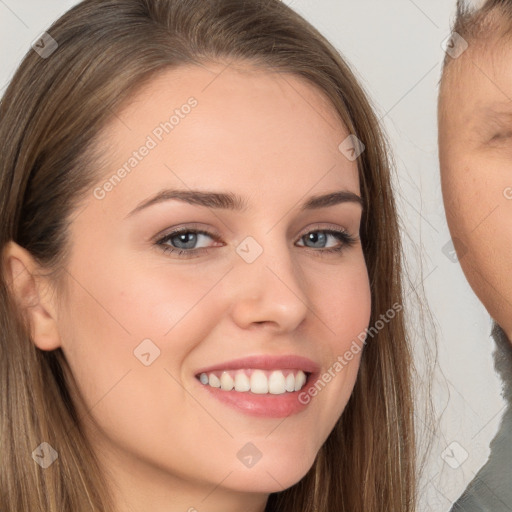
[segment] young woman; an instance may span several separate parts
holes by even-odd
[[[269,512],[352,512],[413,511],[415,499],[415,458],[410,349],[403,321],[399,235],[384,140],[366,96],[340,55],[312,26],[278,0],[85,0],[65,14],[34,44],[6,90],[0,105],[0,187],[2,270],[0,285],[0,453],[0,507],[2,512],[37,511]]]

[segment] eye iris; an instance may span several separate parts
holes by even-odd
[[[185,247],[180,246],[178,245],[179,248],[185,248],[183,249],[192,248],[197,242],[197,233],[187,232],[185,233],[181,233],[173,237],[172,239],[173,243],[175,239],[178,239],[178,244],[182,244],[181,243],[185,244]],[[188,246],[191,245],[191,247]]]
[[[320,232],[316,232],[314,233],[310,233],[307,238],[315,244],[318,243],[319,239],[323,244],[325,244],[327,236],[325,233]]]

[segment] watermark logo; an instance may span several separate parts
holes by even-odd
[[[262,452],[252,443],[248,441],[237,453],[237,458],[249,469],[255,466],[259,461],[262,457]]]
[[[161,352],[157,345],[153,341],[149,339],[144,339],[134,350],[134,354],[137,359],[145,366],[149,366],[159,357]]]
[[[442,250],[443,254],[453,263],[456,263],[462,259],[467,252],[467,248],[461,240],[455,237],[449,241],[443,246]]]
[[[447,464],[453,469],[459,468],[467,459],[469,455],[467,451],[456,441],[454,441],[447,446],[445,450],[441,453],[441,457],[444,461]]]
[[[452,59],[456,59],[460,57],[468,48],[468,44],[466,40],[456,32],[453,33],[441,42],[441,47]]]
[[[48,442],[43,442],[31,453],[33,460],[39,464],[43,469],[46,469],[52,465],[58,457],[58,453]]]
[[[236,251],[238,255],[248,263],[252,263],[263,253],[263,249],[259,243],[252,237],[248,236],[237,246]]]
[[[351,134],[339,144],[338,149],[347,159],[351,161],[355,161],[365,150],[365,146],[363,142],[355,135]]]
[[[48,33],[44,32],[32,43],[31,47],[44,59],[46,59],[52,55],[58,48],[58,44],[56,40]]]

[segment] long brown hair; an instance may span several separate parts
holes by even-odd
[[[372,308],[370,326],[380,326],[367,336],[356,385],[344,412],[318,454],[309,472],[295,486],[269,496],[267,510],[286,512],[412,512],[416,496],[415,441],[411,381],[412,357],[404,325],[401,274],[401,251],[396,211],[391,189],[387,146],[365,93],[338,52],[314,27],[279,0],[85,0],[66,13],[47,30],[59,47],[45,59],[32,49],[25,57],[0,102],[0,190],[0,250],[11,240],[24,247],[57,283],[63,273],[69,249],[67,228],[85,193],[99,180],[98,134],[131,95],[158,72],[190,63],[239,60],[297,75],[324,92],[347,129],[361,140],[366,148],[357,160],[364,207],[361,236],[371,286]],[[61,350],[41,351],[31,342],[29,325],[16,304],[3,274],[0,283],[0,502],[2,512],[114,511],[105,480],[80,426],[71,397],[76,395],[75,382],[65,378],[65,358]],[[29,455],[44,440],[58,451],[59,459],[44,471]],[[382,322],[382,315],[393,309],[393,320]]]

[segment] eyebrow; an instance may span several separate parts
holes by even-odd
[[[182,190],[164,189],[153,196],[139,203],[126,217],[127,218],[144,209],[156,204],[171,200],[176,200],[195,205],[216,209],[224,209],[234,211],[243,211],[247,209],[248,205],[247,201],[240,196],[233,193],[226,193],[195,190]],[[350,191],[342,190],[334,192],[310,197],[306,202],[302,204],[300,210],[303,211],[323,208],[345,203],[355,203],[363,207],[364,203],[360,196]]]

